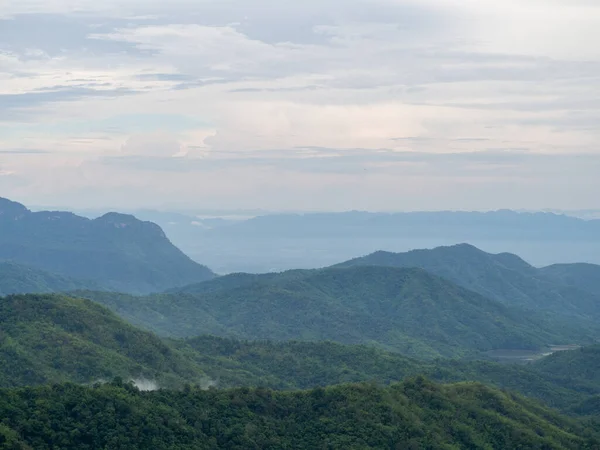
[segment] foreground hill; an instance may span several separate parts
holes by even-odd
[[[387,267],[355,267],[347,269],[329,269],[310,271],[294,271],[281,274],[253,277],[233,275],[210,282],[205,293],[174,293],[141,297],[132,297],[109,293],[95,292],[79,293],[107,306],[128,320],[164,336],[185,337],[207,334],[248,339],[291,340],[296,339],[312,341],[329,340],[350,344],[370,344],[422,358],[460,355],[500,348],[539,349],[548,344],[583,339],[585,334],[580,330],[556,325],[534,315],[510,308],[419,269],[403,269]],[[234,280],[231,289],[225,288],[230,277]]]
[[[97,289],[101,286],[91,281],[87,282],[67,277],[11,262],[0,262],[0,296],[22,293],[45,293],[64,292],[85,289]]]
[[[565,385],[569,384],[573,386],[588,387],[597,393],[600,386],[600,345],[595,345],[570,351],[558,352],[536,362],[534,366],[538,372],[555,381],[560,382]]]
[[[179,385],[185,381],[201,381],[203,373],[196,365],[183,357],[151,333],[134,328],[106,309],[89,301],[54,295],[16,295],[0,298],[0,386],[13,386],[68,381],[87,383],[100,379],[109,379],[115,376],[155,380],[165,385]]]
[[[550,270],[540,270],[530,265],[515,255],[504,253],[495,255],[484,252],[468,244],[436,248],[432,250],[416,250],[404,253],[377,252],[370,255],[345,262],[335,267],[374,266],[401,267],[418,267],[445,278],[473,291],[506,304],[537,310],[548,310],[556,313],[582,317],[591,316],[600,317],[600,296],[586,290],[584,286],[574,283],[569,284],[559,277],[551,276]]]
[[[68,449],[120,448],[153,449],[277,449],[288,448],[303,449],[330,448],[415,449],[419,448],[446,449],[466,448],[593,449],[600,445],[597,432],[528,400],[474,383],[439,385],[420,378],[385,388],[367,384],[338,386],[298,392],[275,392],[264,389],[202,390],[143,392],[117,381],[112,384],[90,388],[67,385],[0,391],[0,416],[4,418],[0,428],[0,442],[5,448]]]
[[[59,274],[68,277],[93,281],[107,289],[139,293],[158,291],[212,278],[214,274],[206,267],[192,261],[171,243],[160,228],[152,223],[139,221],[135,217],[113,213],[92,220],[64,212],[32,212],[20,204],[0,198],[0,260],[7,260]]]

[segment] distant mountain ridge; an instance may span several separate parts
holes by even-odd
[[[107,289],[141,293],[164,290],[168,288],[206,280],[215,276],[207,267],[194,262],[170,242],[160,227],[150,222],[143,222],[130,215],[109,213],[99,218],[92,220],[66,212],[31,212],[21,204],[0,198],[0,260],[8,260],[72,278],[92,280]]]
[[[600,263],[600,220],[590,220],[549,212],[523,212],[501,210],[488,212],[476,211],[454,211],[386,213],[351,211],[347,212],[290,214],[275,213],[242,220],[210,221],[200,219],[171,217],[167,214],[152,214],[140,217],[155,217],[172,241],[187,254],[222,274],[241,272],[260,273],[301,268],[306,269],[327,266],[378,250],[402,252],[417,248],[429,248],[463,242],[468,242],[488,251],[496,252],[507,251],[521,255],[536,266],[544,266],[557,263],[574,262]]]
[[[472,211],[446,211],[381,213],[354,211],[331,213],[277,214],[260,216],[227,226],[207,231],[212,235],[259,237],[364,237],[368,236],[387,237],[429,237],[440,236],[467,239],[497,239],[516,238],[520,239],[565,238],[572,240],[583,240],[600,237],[600,220],[586,220],[561,214],[546,212],[518,212],[510,210],[499,210],[486,212]]]
[[[415,250],[403,253],[395,253],[380,251],[339,264],[333,267],[374,266],[401,267],[417,267],[449,280],[475,292],[509,305],[538,310],[546,310],[562,314],[600,317],[600,297],[593,289],[587,290],[585,283],[569,283],[563,278],[550,274],[559,270],[558,266],[554,268],[537,269],[515,255],[506,253],[496,254],[487,253],[469,244],[460,244],[455,246],[440,247],[429,250]],[[576,265],[562,265],[561,274],[568,269],[592,281],[595,273],[600,273],[600,266],[588,265],[582,266],[592,273],[581,274]]]

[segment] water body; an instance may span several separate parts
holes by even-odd
[[[497,349],[486,353],[489,358],[501,363],[528,363],[560,351],[569,351],[578,349],[582,347],[578,345],[554,345],[540,351],[513,349]]]

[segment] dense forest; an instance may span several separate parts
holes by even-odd
[[[561,416],[537,403],[475,383],[439,385],[420,377],[387,387],[370,384],[341,385],[305,391],[279,392],[263,388],[224,390],[186,388],[182,391],[141,392],[136,388],[117,379],[111,383],[88,388],[70,384],[0,391],[0,444],[7,449],[142,449],[321,449],[454,449],[465,448],[500,449],[595,449],[600,445],[597,425],[593,422],[580,422]]]
[[[92,281],[85,281],[67,277],[11,262],[0,262],[0,296],[13,294],[34,293],[48,293],[65,292],[86,289],[101,289],[100,285]]]
[[[331,269],[285,272],[281,274],[258,276],[233,275],[212,281],[203,289],[198,286],[183,291],[139,297],[103,292],[80,292],[76,294],[103,304],[131,322],[164,336],[189,337],[206,334],[255,340],[329,340],[349,344],[368,344],[423,359],[474,356],[493,349],[541,349],[552,343],[573,343],[584,344],[593,342],[591,330],[581,324],[566,323],[562,318],[529,312],[494,301],[419,269],[384,267],[352,267],[345,269]],[[232,280],[232,287],[228,287],[228,280]]]
[[[185,381],[201,382],[203,375],[200,368],[154,335],[131,326],[103,307],[86,300],[76,299],[58,295],[31,295],[12,295],[0,299],[0,386],[17,386],[49,382],[70,381],[86,383],[101,379],[110,379],[116,376],[153,379],[165,386],[179,386]]]
[[[159,387],[179,389],[186,384],[202,387],[215,386],[222,388],[248,386],[259,386],[282,390],[305,389],[352,382],[372,381],[383,384],[398,382],[408,377],[423,375],[440,382],[477,381],[519,392],[567,412],[574,411],[591,396],[600,395],[600,385],[595,368],[600,366],[600,346],[558,353],[528,365],[499,364],[491,361],[438,359],[430,361],[423,361],[367,345],[347,345],[331,342],[289,342],[243,341],[212,336],[202,336],[183,340],[161,339],[151,333],[131,326],[103,307],[89,301],[57,295],[16,295],[0,299],[0,387],[12,387],[69,381],[86,384],[118,377]]]
[[[600,317],[600,290],[597,277],[600,273],[600,266],[575,264],[558,265],[540,269],[535,268],[515,255],[506,253],[498,254],[488,254],[467,243],[448,247],[441,247],[430,250],[416,250],[404,253],[393,253],[381,251],[336,265],[335,267],[374,266],[401,267],[418,267],[445,278],[461,286],[502,303],[538,311],[542,310],[569,316],[575,316],[580,322],[589,316]]]

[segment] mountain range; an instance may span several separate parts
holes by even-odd
[[[425,362],[369,346],[351,346],[327,342],[253,342],[204,336],[183,340],[164,340],[130,325],[97,303],[65,296],[29,294],[0,298],[0,417],[0,447],[20,449],[35,448],[109,448],[278,448],[294,441],[294,448],[311,448],[326,436],[335,448],[368,442],[367,448],[383,448],[391,440],[402,448],[440,447],[452,443],[459,448],[595,448],[600,442],[600,426],[593,421],[565,417],[541,405],[535,398],[577,417],[597,413],[600,402],[600,382],[595,368],[600,366],[600,346],[556,353],[525,366],[463,360],[438,360]],[[512,394],[505,389],[521,392],[531,399]],[[442,382],[459,383],[439,385],[422,376]],[[69,381],[87,385],[59,384]],[[139,392],[161,388],[160,392]],[[484,382],[492,388],[471,381]]]
[[[155,388],[181,388],[187,384],[205,387],[213,385],[222,388],[246,386],[259,386],[287,390],[371,380],[386,384],[421,374],[441,382],[452,382],[472,380],[517,391],[567,411],[577,408],[594,396],[600,396],[600,381],[595,368],[600,366],[600,346],[585,347],[579,350],[558,352],[527,365],[500,364],[489,361],[446,359],[423,361],[368,345],[347,345],[331,342],[300,342],[243,341],[204,335],[186,339],[162,339],[151,333],[134,327],[103,307],[90,301],[59,295],[28,294],[0,298],[0,388],[67,382],[74,382],[88,385],[117,377]]]
[[[586,220],[561,214],[542,212],[518,212],[510,210],[499,210],[487,212],[471,212],[449,211],[422,212],[380,213],[357,211],[334,213],[277,214],[260,216],[221,227],[215,227],[209,233],[213,235],[290,238],[325,237],[338,238],[342,236],[355,238],[376,236],[381,237],[409,237],[413,238],[440,237],[459,239],[508,239],[529,240],[551,239],[586,240],[600,238],[600,220]]]
[[[493,254],[484,252],[471,245],[462,244],[428,250],[416,250],[404,253],[394,253],[381,251],[336,265],[335,267],[375,266],[396,267],[418,267],[480,294],[508,305],[516,306],[533,310],[546,310],[565,315],[573,315],[598,317],[600,313],[600,289],[597,276],[600,275],[600,266],[588,264],[566,264],[539,269],[532,266],[517,256],[509,253]]]
[[[600,220],[587,219],[549,212],[522,212],[502,210],[486,212],[468,212],[454,211],[383,213],[354,211],[346,212],[291,214],[268,214],[255,212],[256,217],[237,217],[230,215],[213,216],[206,212],[198,216],[167,213],[135,212],[148,220],[152,220],[161,225],[171,240],[188,255],[222,274],[241,272],[257,273],[295,269],[309,269],[327,266],[379,250],[401,252],[422,248],[430,248],[464,242],[468,242],[484,250],[495,253],[507,251],[518,254],[537,267],[558,263],[582,262],[600,264]]]
[[[0,261],[9,261],[73,279],[88,280],[105,289],[128,292],[143,293],[158,291],[212,278],[214,274],[208,268],[193,261],[172,244],[161,229],[153,223],[140,221],[132,216],[110,213],[93,220],[65,212],[32,212],[21,204],[0,198]]]
[[[164,336],[186,337],[207,334],[246,339],[267,339],[283,341],[293,339],[316,341],[329,340],[350,344],[374,344],[386,349],[427,359],[443,356],[467,356],[494,349],[542,349],[551,344],[562,343],[589,343],[593,341],[593,323],[570,324],[560,318],[538,314],[492,300],[421,269],[368,266],[361,266],[258,275],[234,274],[186,287],[177,292],[139,297],[103,292],[78,292],[77,295],[92,299],[108,307],[131,322]]]
[[[0,296],[0,315],[0,448],[151,448],[156,449],[241,448],[348,448],[600,448],[600,423],[592,417],[600,414],[600,327],[600,266],[589,264],[557,264],[538,269],[511,253],[491,254],[466,244],[400,253],[380,251],[325,268],[256,274],[238,273],[218,277],[177,250],[157,225],[113,212],[92,220],[61,212],[32,212],[20,204],[0,199]],[[498,364],[491,357],[526,353],[520,364]],[[490,215],[495,222],[504,217],[510,229],[512,215]],[[561,351],[557,344],[574,344],[569,351]],[[379,217],[376,222],[390,225],[389,218]],[[544,404],[571,416],[561,415]]]

